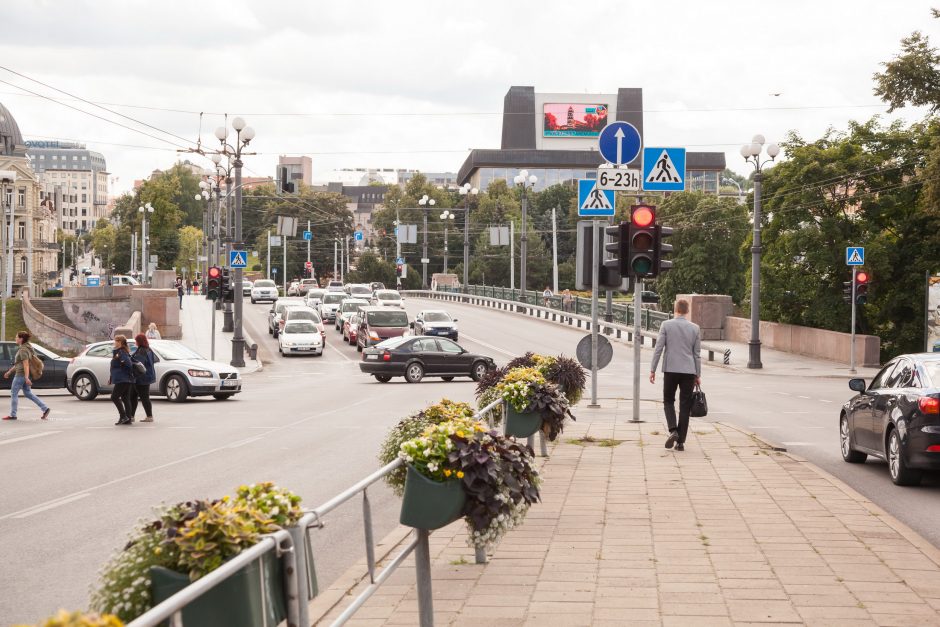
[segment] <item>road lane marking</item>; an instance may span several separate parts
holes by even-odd
[[[460,336],[465,339],[489,349],[493,350],[510,357],[513,358],[517,356],[516,354],[497,347],[465,334],[461,332]]]
[[[353,360],[351,359],[346,355],[342,352],[337,349],[333,344],[334,343],[326,343],[327,346],[337,354],[341,356],[348,362],[352,362]]]
[[[63,432],[58,430],[56,431],[49,431],[13,438],[0,440],[0,445],[4,445],[13,443],[47,436]]]
[[[787,396],[791,396],[791,394],[789,393],[777,391],[774,391],[775,394]]]
[[[263,439],[265,433],[260,435],[254,436],[246,439],[229,444],[226,448],[232,449],[240,447]]]
[[[810,397],[809,396],[805,396],[799,395],[798,398],[805,399],[810,399]]]
[[[76,501],[91,495],[87,491],[85,493],[74,494],[69,496],[54,500],[27,510],[22,511],[13,516],[13,518],[21,519]]]
[[[826,403],[833,403],[833,401],[825,399],[817,399],[821,402]]]

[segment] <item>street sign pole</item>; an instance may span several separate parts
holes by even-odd
[[[851,338],[850,361],[850,373],[856,374],[856,345],[855,338],[856,334],[857,296],[856,289],[857,265],[852,265],[851,314]]]
[[[269,228],[267,231],[267,255],[266,274],[266,278],[270,281],[271,275],[271,232]]]
[[[641,307],[643,284],[643,280],[637,277],[634,281],[634,318],[633,325],[634,329],[633,346],[633,404],[631,422],[641,422],[640,417],[641,346],[641,322],[642,305]]]
[[[307,263],[311,262],[311,239],[307,239]],[[311,229],[311,223],[308,219],[307,231],[309,232]],[[308,266],[309,268],[313,266]]]
[[[591,402],[588,408],[599,408],[598,396],[598,309],[599,273],[598,269],[600,258],[600,236],[599,221],[595,219],[592,223],[592,240],[593,254],[592,275],[591,328]]]
[[[287,282],[288,278],[287,265],[287,249],[288,237],[286,234],[282,236],[283,259],[283,263],[282,270],[283,274],[282,277],[284,289],[284,296],[287,296],[288,283]]]
[[[216,309],[213,302],[213,306],[211,310],[211,347],[210,358],[213,362],[215,359],[216,331]]]

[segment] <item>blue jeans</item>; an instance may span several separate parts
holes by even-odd
[[[48,409],[47,405],[33,393],[30,386],[26,384],[26,380],[24,376],[20,375],[15,375],[12,381],[11,388],[11,416],[16,416],[18,407],[18,396],[21,391],[26,398],[32,401],[44,412]]]

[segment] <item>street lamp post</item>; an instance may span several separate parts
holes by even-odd
[[[520,241],[520,284],[522,300],[526,303],[526,289],[527,285],[526,281],[527,239],[527,214],[528,192],[537,182],[538,178],[534,175],[530,175],[527,170],[522,170],[514,179],[515,186],[520,189],[521,195],[522,231]]]
[[[419,199],[418,203],[424,211],[423,222],[424,237],[423,241],[422,274],[423,288],[428,290],[429,286],[427,278],[428,254],[428,226],[427,222],[428,218],[428,210],[432,208],[436,203],[434,199],[425,194]]]
[[[470,197],[478,194],[479,190],[475,187],[471,187],[470,183],[465,183],[459,190],[460,195],[466,196],[465,209],[463,252],[463,279],[464,291],[466,291],[468,283],[469,253],[469,223]]]
[[[142,215],[141,244],[142,250],[142,261],[143,281],[144,285],[150,282],[149,244],[148,215],[153,213],[154,209],[150,202],[148,202],[138,208],[138,212]]]
[[[445,209],[444,212],[439,215],[444,224],[444,274],[447,274],[448,270],[448,222],[453,222],[455,219],[455,214]]]
[[[763,135],[758,134],[753,137],[752,142],[741,147],[740,152],[745,161],[754,167],[754,200],[753,221],[752,264],[751,299],[751,338],[748,343],[749,349],[749,358],[747,366],[750,369],[762,369],[761,356],[760,327],[760,265],[762,249],[761,244],[761,195],[763,170],[765,166],[776,158],[780,150],[777,144],[771,143],[766,146],[766,153],[769,158],[761,161],[761,154],[764,149],[765,139]]]
[[[233,145],[227,144],[228,129],[224,127],[216,128],[215,135],[220,141],[222,148],[221,153],[231,157],[235,175],[235,184],[234,241],[232,245],[234,250],[245,250],[242,240],[242,157],[246,154],[244,150],[255,136],[255,132],[253,128],[247,125],[244,119],[240,117],[235,117],[232,122],[232,127],[236,133],[236,139]],[[234,304],[234,335],[232,341],[232,354],[231,365],[235,367],[244,367],[245,340],[243,333],[243,268],[235,268],[233,280]],[[227,177],[227,183],[231,180]]]

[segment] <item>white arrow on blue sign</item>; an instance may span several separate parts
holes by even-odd
[[[642,140],[639,132],[631,123],[618,121],[609,124],[602,130],[598,138],[599,151],[605,160],[616,165],[624,165],[633,162],[639,154],[642,144]]]
[[[864,265],[865,253],[865,247],[846,247],[846,264],[849,266],[860,266]]]

